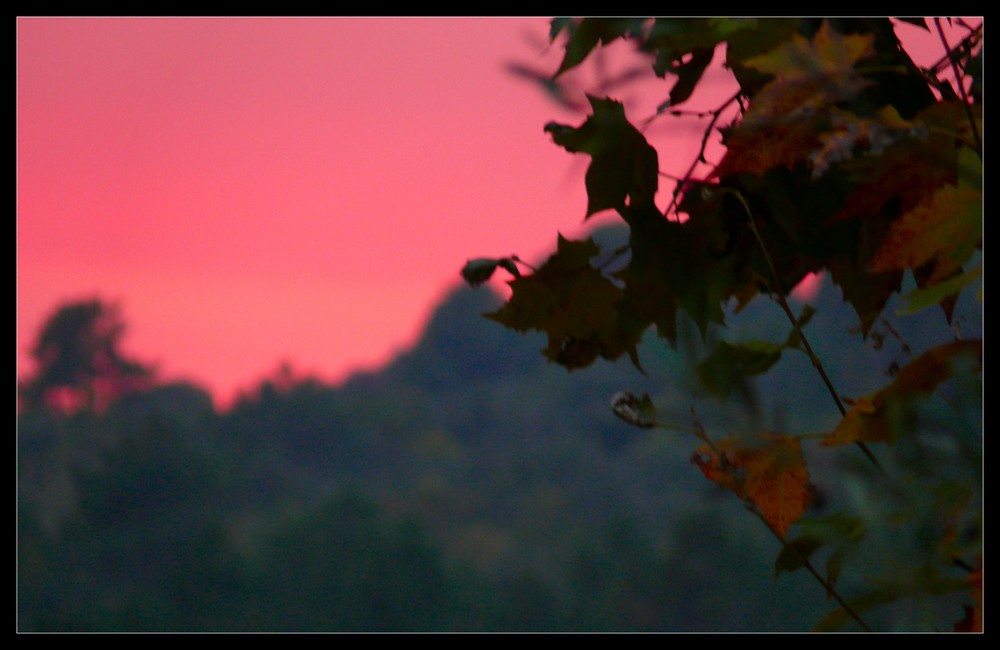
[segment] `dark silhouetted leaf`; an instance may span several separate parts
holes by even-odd
[[[606,209],[615,209],[625,205],[626,197],[632,205],[652,205],[658,185],[658,160],[656,151],[626,118],[623,104],[613,100],[588,97],[594,112],[580,127],[576,128],[552,122],[544,127],[555,143],[572,153],[584,153],[590,155],[592,160],[585,177],[588,198],[587,217]]]
[[[476,258],[468,261],[461,271],[462,278],[471,286],[475,287],[480,285],[490,279],[498,266],[505,269],[515,277],[520,277],[520,273],[514,261],[510,258]]]
[[[713,48],[696,48],[692,53],[691,58],[685,62],[670,69],[670,72],[679,78],[670,91],[669,102],[670,107],[679,105],[689,99],[707,67],[711,63],[714,53]]]
[[[599,357],[614,360],[626,352],[638,367],[636,347],[644,328],[630,326],[620,315],[617,308],[622,298],[622,290],[590,264],[590,259],[600,252],[592,238],[582,241],[567,240],[560,235],[557,250],[537,272],[511,281],[512,297],[497,311],[486,316],[518,331],[538,330],[547,333],[548,345],[544,352],[546,357],[570,370],[589,365]]]
[[[551,21],[550,36],[553,40],[563,31],[570,33],[565,48],[564,57],[556,74],[558,76],[582,63],[598,44],[606,45],[617,39],[636,33],[641,29],[644,20],[632,18],[585,18],[577,22],[563,18],[558,18]]]

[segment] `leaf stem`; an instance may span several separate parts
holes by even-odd
[[[785,297],[785,293],[775,267],[759,231],[749,206],[742,194],[731,188],[719,188],[720,194],[730,194],[736,197],[743,207],[747,215],[750,227],[761,249],[766,262],[771,279],[767,283],[772,293],[792,324],[807,354],[822,379],[842,416],[847,416],[847,411],[839,395],[826,372],[819,358],[814,352],[797,319],[791,309]],[[884,472],[880,463],[873,453],[862,440],[854,442],[875,466]]]
[[[517,255],[510,255],[509,259],[529,269],[533,272],[537,272],[538,269],[532,265],[518,257]]]

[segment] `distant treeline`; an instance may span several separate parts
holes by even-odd
[[[23,631],[664,631],[806,630],[829,608],[825,597],[803,573],[773,577],[777,542],[730,497],[703,481],[690,461],[694,441],[667,431],[640,432],[614,418],[608,401],[619,390],[649,391],[660,410],[684,422],[694,404],[703,421],[720,428],[733,421],[818,430],[837,420],[806,359],[789,359],[763,383],[746,386],[723,405],[703,399],[691,371],[701,345],[695,327],[681,328],[692,341],[683,354],[651,340],[639,350],[646,376],[625,362],[573,373],[545,364],[540,337],[516,335],[479,316],[498,304],[488,291],[458,290],[440,306],[418,345],[380,372],[358,375],[337,389],[284,366],[223,414],[215,411],[208,393],[194,385],[160,383],[143,363],[116,357],[112,335],[102,363],[86,367],[86,348],[63,366],[23,380],[18,418],[18,630]],[[889,342],[863,359],[829,353],[851,332],[835,331],[824,315],[844,308],[828,286],[811,327],[843,386],[862,392],[865,369],[885,368],[897,352]],[[734,336],[783,337],[782,315],[761,299],[740,314]],[[96,322],[99,315],[79,309],[46,339],[65,354],[72,326]],[[819,491],[839,489],[823,485],[822,467],[814,468]]]

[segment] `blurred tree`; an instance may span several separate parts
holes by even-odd
[[[20,404],[25,411],[46,409],[64,412],[76,411],[82,408],[102,411],[113,401],[124,394],[149,387],[153,370],[123,355],[119,345],[125,328],[116,305],[94,299],[64,305],[46,322],[31,353],[37,364],[36,373],[19,385]]]

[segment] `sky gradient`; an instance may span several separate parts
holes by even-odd
[[[513,60],[554,72],[561,53],[543,50],[549,22],[541,18],[410,19],[314,18],[18,18],[17,23],[17,341],[19,378],[32,368],[26,354],[45,319],[63,302],[96,297],[118,302],[128,326],[125,351],[157,367],[162,378],[191,380],[209,389],[222,405],[288,360],[297,371],[337,382],[356,369],[374,368],[414,342],[436,301],[459,281],[458,271],[468,257],[517,254],[530,260],[553,248],[557,231],[570,236],[582,233],[586,199],[582,178],[586,163],[552,144],[542,128],[550,119],[579,125],[585,114],[558,107],[536,87],[504,69]],[[694,122],[652,125],[646,135],[661,152],[661,170],[681,175],[697,150],[701,127]],[[670,88],[661,81],[651,93],[642,82],[620,96],[635,124],[651,114]],[[729,87],[721,69],[710,75],[691,107],[713,107]]]

